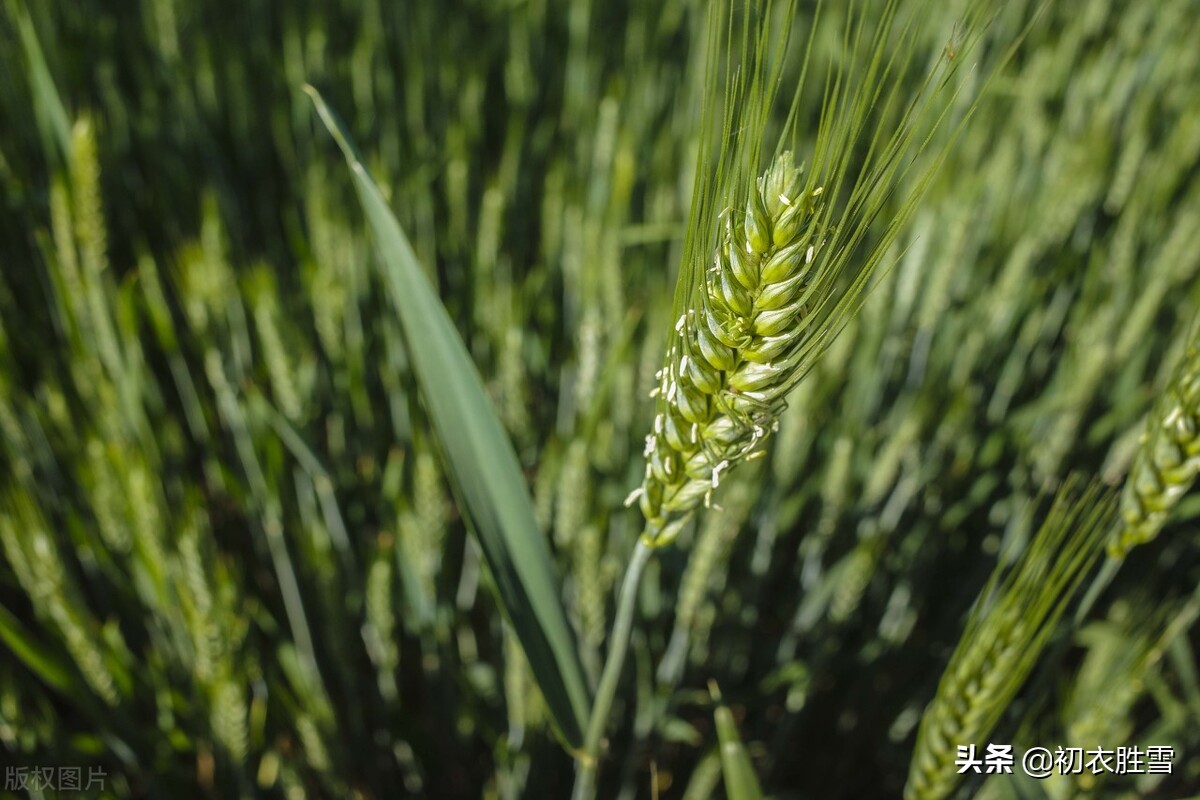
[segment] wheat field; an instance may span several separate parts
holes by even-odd
[[[1200,495],[1200,148],[1200,10],[1194,0],[950,0],[384,0],[52,2],[1,0],[0,46],[0,796],[155,798],[861,798],[1036,800],[1200,797]],[[1025,758],[1038,749],[1081,756],[1034,777]]]

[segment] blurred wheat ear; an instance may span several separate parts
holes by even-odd
[[[305,86],[321,118],[342,151],[351,170],[355,187],[378,247],[384,280],[399,317],[419,389],[435,430],[459,504],[481,546],[497,588],[500,603],[519,640],[561,736],[571,748],[580,747],[589,705],[588,693],[575,639],[560,600],[559,586],[551,566],[549,549],[536,524],[533,507],[516,455],[460,337],[424,273],[409,242],[378,187],[368,175],[341,122],[313,87]]]
[[[938,687],[937,693],[922,718],[904,795],[905,800],[939,800],[950,796],[962,779],[955,762],[958,746],[981,745],[998,723],[1027,678],[1085,577],[1102,553],[1103,539],[1115,518],[1115,497],[1095,485],[1079,493],[1077,479],[1064,484],[1037,535],[1012,569],[1000,563],[986,585]]]
[[[1131,470],[1121,496],[1122,523],[1109,547],[1110,556],[1122,559],[1133,547],[1149,542],[1157,536],[1181,498],[1188,492],[1200,470],[1200,328],[1188,342],[1183,356],[1150,416]]]

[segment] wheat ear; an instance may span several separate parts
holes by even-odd
[[[708,504],[723,476],[740,462],[761,455],[763,442],[774,432],[787,394],[812,348],[806,346],[806,310],[816,299],[814,289],[825,282],[812,280],[814,260],[823,243],[818,216],[822,187],[805,188],[790,152],[783,152],[756,182],[743,209],[723,211],[724,232],[694,304],[677,320],[676,333],[654,393],[663,399],[645,446],[646,467],[643,483],[630,499],[638,498],[651,538],[661,543],[670,542],[700,503]]]
[[[1193,338],[1165,393],[1150,418],[1121,496],[1121,524],[1108,548],[1111,556],[1122,559],[1132,547],[1151,541],[1156,537],[1181,497],[1190,489],[1200,471],[1200,335]]]
[[[1073,501],[1068,498],[1075,493],[1073,480],[1061,491],[1048,516],[1027,551],[1010,571],[999,566],[990,580],[931,701],[922,718],[904,795],[905,800],[938,800],[950,796],[962,778],[955,763],[958,746],[979,745],[990,734],[1028,676],[1061,615],[1103,549],[1103,540],[1115,511],[1114,499],[1093,487]]]

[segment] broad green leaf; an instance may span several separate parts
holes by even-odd
[[[715,722],[720,746],[720,755],[726,793],[729,800],[761,800],[763,793],[756,776],[748,753],[741,739],[731,711],[720,700],[720,694],[714,683],[710,683],[710,690],[714,698],[718,703],[714,713]]]
[[[446,459],[448,470],[464,513],[483,550],[499,594],[500,603],[511,622],[560,732],[571,747],[580,747],[589,707],[589,698],[575,641],[561,603],[547,545],[538,531],[528,490],[513,448],[485,392],[483,384],[463,342],[424,273],[411,246],[376,184],[368,175],[338,118],[312,87],[305,87],[325,124],[343,152],[352,171],[355,186],[382,257],[383,277],[397,310],[419,388]]]

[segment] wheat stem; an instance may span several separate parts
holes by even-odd
[[[615,696],[631,635],[637,596],[644,569],[655,549],[645,536],[640,536],[628,565],[620,590],[616,615],[601,678],[589,719],[582,752],[577,757],[576,781],[572,797],[576,800],[589,800],[595,796],[595,784],[601,742]]]

